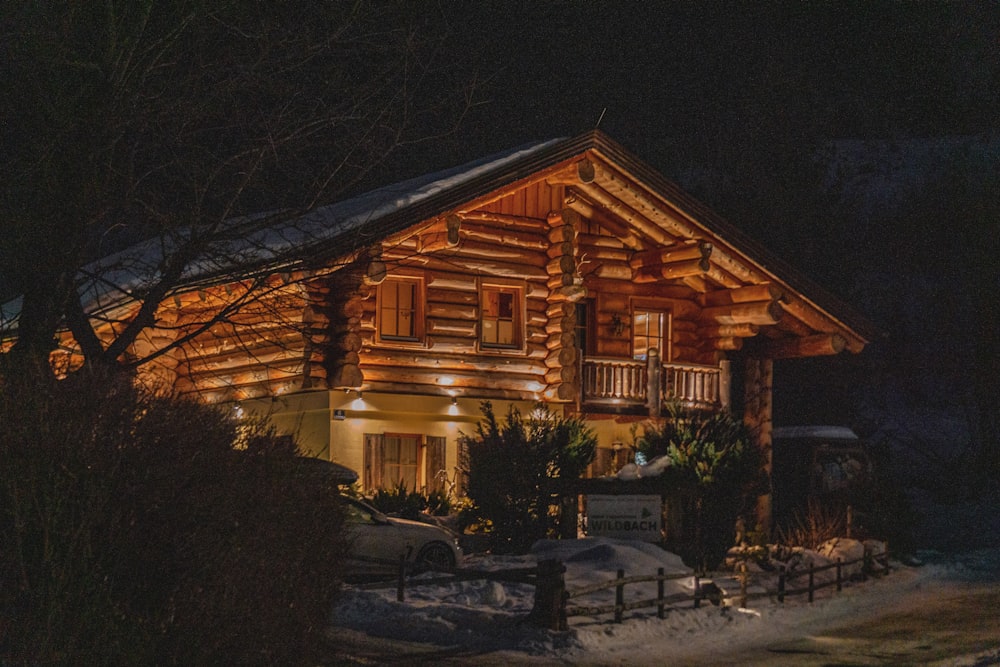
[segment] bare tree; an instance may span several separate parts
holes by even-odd
[[[472,90],[441,54],[447,26],[432,4],[297,1],[277,3],[103,0],[91,3],[45,2],[6,3],[0,11],[2,164],[4,234],[0,235],[0,297],[20,296],[0,319],[17,322],[13,355],[45,364],[60,330],[68,327],[88,364],[118,364],[155,319],[157,305],[184,281],[216,279],[253,259],[258,266],[241,267],[247,289],[216,315],[223,321],[268,284],[264,275],[253,273],[264,260],[263,228],[283,221],[286,231],[306,212],[363,184],[391,152],[451,130],[471,103]],[[126,301],[140,305],[114,324],[108,327],[109,305]]]

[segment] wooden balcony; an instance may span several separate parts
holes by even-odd
[[[689,407],[717,410],[728,407],[729,401],[728,389],[729,377],[724,366],[711,366],[677,363],[660,364],[658,356],[652,355],[647,361],[615,358],[586,358],[582,363],[582,402],[585,407],[625,409],[647,408],[651,415],[660,414],[665,403],[676,400]]]

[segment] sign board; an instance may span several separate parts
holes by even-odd
[[[588,495],[586,503],[588,535],[656,542],[661,539],[661,499],[659,495]]]

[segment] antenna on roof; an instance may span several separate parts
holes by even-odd
[[[594,129],[598,129],[599,126],[607,110],[606,106],[602,111],[598,119]]]

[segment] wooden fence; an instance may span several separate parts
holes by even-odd
[[[443,569],[433,568],[440,576],[416,578],[408,576],[414,572],[414,566],[402,558],[398,563],[371,559],[355,559],[397,565],[397,576],[392,579],[361,584],[359,588],[370,589],[396,586],[398,602],[405,601],[405,587],[447,584],[462,581],[482,580],[533,585],[535,589],[533,608],[528,617],[530,623],[552,630],[567,630],[569,617],[613,614],[614,623],[622,623],[626,611],[656,606],[658,618],[665,618],[667,609],[688,605],[697,608],[706,600],[717,606],[722,602],[723,592],[716,586],[703,586],[703,579],[694,573],[666,574],[660,567],[655,575],[625,576],[624,570],[619,569],[615,578],[568,591],[565,584],[565,565],[557,560],[541,560],[536,566],[489,571],[466,568]],[[789,572],[782,565],[778,570],[777,589],[748,592],[752,576],[748,573],[745,561],[741,563],[737,575],[740,584],[739,605],[745,607],[750,599],[775,598],[782,604],[786,597],[806,594],[811,604],[816,591],[831,586],[841,592],[843,583],[853,577],[844,577],[845,568],[860,563],[862,567],[858,576],[883,575],[890,571],[888,552],[874,554],[866,552],[861,558],[818,566],[811,565],[805,570]],[[596,606],[570,605],[568,601],[611,588],[615,591],[615,602]],[[657,582],[657,595],[650,598],[625,602],[625,586]],[[693,593],[665,595],[665,581],[694,577]],[[816,575],[834,569],[835,578],[817,584]],[[789,587],[789,583],[805,578],[805,586]],[[433,569],[424,567],[423,572]]]

